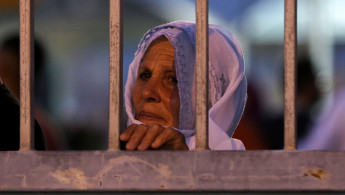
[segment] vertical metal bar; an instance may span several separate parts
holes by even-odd
[[[284,70],[285,94],[284,101],[285,103],[284,120],[285,150],[295,150],[296,148],[296,112],[295,96],[296,90],[296,59],[297,31],[297,27],[296,23],[297,19],[297,0],[285,0],[285,4],[284,39]]]
[[[34,124],[32,107],[33,97],[33,84],[34,54],[33,46],[34,26],[34,20],[33,22],[34,15],[34,11],[33,0],[20,0],[20,65],[20,150],[29,150],[34,149],[34,141],[33,124]]]
[[[208,95],[208,0],[196,0],[196,71],[196,120],[196,150],[206,150],[209,148],[208,145]]]
[[[110,41],[110,52],[109,75],[109,131],[108,150],[119,150],[120,146],[119,137],[122,118],[122,105],[123,95],[122,91],[123,75],[123,71],[122,38],[122,11],[121,6],[122,4],[122,0],[110,0],[110,21],[109,25]]]

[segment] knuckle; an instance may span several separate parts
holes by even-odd
[[[168,128],[167,130],[169,134],[169,135],[174,136],[174,137],[179,135],[179,132],[171,128]]]
[[[162,126],[158,124],[153,124],[150,128],[150,130],[157,131],[155,132],[159,131],[157,132],[162,131]]]
[[[165,131],[170,134],[174,133],[174,130],[171,128],[166,128]]]
[[[130,127],[134,128],[138,126],[137,124],[132,124],[128,127]]]
[[[158,124],[152,124],[152,126],[151,124],[152,128],[160,128],[160,125]]]
[[[138,142],[141,136],[137,134],[136,134],[132,136],[130,141],[133,142]]]
[[[158,125],[155,124],[155,125],[150,126],[147,131],[149,133],[150,133],[151,136],[155,136],[159,134],[162,130],[162,128]]]

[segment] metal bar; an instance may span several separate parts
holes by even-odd
[[[33,0],[20,0],[20,150],[30,150],[34,149],[34,144],[33,123],[34,125],[32,105],[33,101],[33,86],[34,80],[33,76],[34,62],[33,38],[34,34],[34,9]]]
[[[196,150],[208,150],[208,87],[208,0],[196,0],[196,71],[196,120]]]
[[[110,21],[109,25],[110,41],[110,48],[109,77],[109,129],[108,150],[119,150],[120,148],[119,136],[122,118],[123,86],[122,88],[123,78],[123,70],[122,39],[122,12],[121,8],[122,0],[110,0]]]
[[[284,128],[285,150],[296,150],[296,109],[295,99],[296,89],[296,62],[297,28],[296,22],[297,20],[297,0],[285,0],[284,37],[284,77],[285,89],[284,100],[285,104],[284,117]]]
[[[39,191],[50,192],[62,191],[71,195],[73,191],[79,194],[97,192],[102,194],[106,192],[131,192],[129,194],[137,192],[158,194],[157,191],[174,193],[181,192],[194,192],[200,194],[212,194],[216,192],[223,194],[228,191],[253,193],[258,192],[272,194],[277,191],[284,192],[299,192],[299,194],[322,191],[326,195],[325,191],[335,192],[340,191],[345,192],[345,165],[345,151],[285,151],[281,150],[271,151],[248,151],[244,152],[228,151],[211,151],[191,151],[187,152],[167,151],[148,151],[144,152],[112,151],[54,152],[49,151],[45,152],[36,151],[27,153],[13,152],[0,152],[0,191],[5,194],[11,191],[18,192],[25,191],[34,193]]]

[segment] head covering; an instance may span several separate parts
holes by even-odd
[[[247,85],[246,78],[244,74],[244,63],[242,50],[238,42],[235,38],[229,31],[222,27],[217,25],[209,25],[209,145],[211,149],[226,150],[234,150],[245,149],[241,141],[230,138],[239,122],[243,112],[246,100],[246,93]],[[141,124],[141,122],[134,119],[135,111],[132,99],[132,89],[137,77],[137,73],[142,59],[147,49],[150,45],[152,41],[161,36],[165,36],[170,42],[174,48],[175,65],[178,83],[178,87],[180,99],[179,129],[185,136],[190,149],[195,148],[195,109],[196,105],[195,88],[195,48],[196,44],[195,39],[195,23],[183,21],[178,21],[154,27],[146,33],[140,42],[134,59],[129,68],[127,81],[125,89],[125,107],[128,118],[128,124]]]

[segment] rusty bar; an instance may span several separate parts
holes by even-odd
[[[32,108],[33,98],[33,87],[34,77],[33,73],[34,65],[34,52],[33,48],[34,24],[34,9],[33,0],[20,0],[20,150],[30,150],[34,149],[33,122],[33,112]]]
[[[122,9],[121,11],[122,0],[110,0],[110,10],[109,35],[110,40],[109,47],[110,45],[109,74],[109,129],[108,150],[119,150],[119,137],[122,118],[122,113],[123,91],[122,87],[123,81],[123,76],[122,72],[123,68],[122,41]]]
[[[209,148],[208,145],[208,91],[208,0],[196,0],[196,71],[196,108],[196,150],[206,150]]]
[[[284,82],[285,87],[284,100],[285,104],[284,117],[284,139],[285,143],[284,148],[287,150],[296,150],[296,106],[295,102],[296,86],[296,71],[295,73],[296,66],[296,62],[297,28],[296,22],[297,20],[297,0],[285,0],[284,33]]]

